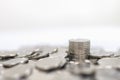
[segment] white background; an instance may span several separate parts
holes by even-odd
[[[91,45],[94,46],[101,46],[108,50],[116,50],[119,46],[120,48],[120,37],[119,39],[120,31],[120,8],[119,3],[120,5],[120,0],[0,0],[0,49],[16,49],[21,46],[24,45],[37,45],[41,44],[62,45],[68,45],[68,40],[72,38],[86,38],[91,40]]]

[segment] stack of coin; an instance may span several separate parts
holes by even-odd
[[[88,56],[90,52],[90,40],[84,39],[72,39],[70,40],[69,41],[69,51],[70,55],[73,55],[75,60],[75,61],[84,62],[85,60]]]

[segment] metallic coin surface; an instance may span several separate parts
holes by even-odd
[[[19,64],[27,63],[28,61],[28,59],[26,58],[14,58],[16,59],[11,59],[3,62],[0,64],[4,65],[2,66],[6,68],[12,67]]]
[[[73,55],[76,60],[80,62],[84,62],[84,61],[88,56],[90,53],[90,40],[84,39],[73,39],[69,40],[69,53]]]
[[[13,58],[17,56],[17,55],[16,51],[1,51],[0,54],[0,59],[4,59]]]
[[[47,57],[49,57],[49,53],[42,52],[36,51],[38,52],[34,52],[35,54],[30,56],[29,58],[32,59],[39,59]]]
[[[92,57],[101,58],[105,57],[109,57],[115,54],[114,52],[108,51],[103,50],[105,49],[99,48],[93,48],[92,50],[91,48],[90,55]]]
[[[98,69],[96,72],[96,80],[120,80],[120,71],[119,71],[115,69]]]
[[[120,58],[103,58],[99,60],[98,63],[100,66],[101,67],[106,67],[104,68],[109,67],[116,68],[120,68]]]
[[[58,72],[57,72],[55,76],[52,80],[83,80],[81,79],[77,76],[73,75],[70,73],[66,71],[60,71]]]
[[[49,56],[54,58],[55,57],[62,58],[66,58],[68,55],[68,53],[66,53],[67,49],[65,48],[56,48],[59,50],[55,53],[53,54],[49,54],[51,55]]]
[[[37,60],[36,67],[38,69],[44,71],[49,71],[61,68],[62,67],[66,64],[66,60],[63,58],[44,58],[42,59],[38,61]]]
[[[31,75],[32,73],[32,68],[30,66],[23,64],[19,65],[18,65],[12,68],[8,69],[7,69],[2,73],[2,77],[3,76],[5,80],[21,80],[25,79]]]

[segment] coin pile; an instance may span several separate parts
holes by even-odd
[[[90,41],[85,39],[73,39],[69,41],[69,47],[61,46],[43,46],[23,47],[15,51],[0,51],[0,80],[120,80],[120,52],[119,50],[115,52],[107,51],[101,48],[90,48]]]
[[[84,60],[87,59],[87,58],[90,53],[90,41],[86,39],[71,39],[69,42],[69,49],[70,55],[73,55],[73,58],[77,61],[82,62],[86,61]]]

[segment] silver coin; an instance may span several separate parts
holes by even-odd
[[[23,64],[25,65],[22,64],[20,64],[22,65],[18,65],[12,68],[8,69],[7,69],[2,73],[2,77],[3,76],[5,80],[21,80],[25,79],[31,75],[32,73],[32,68],[28,65]]]
[[[96,72],[96,80],[120,80],[120,72],[118,70],[114,69],[97,69]]]
[[[13,58],[17,56],[17,55],[16,51],[1,51],[0,54],[0,59],[4,59]]]
[[[98,63],[100,66],[100,67],[107,68],[107,67],[110,68],[120,68],[120,58],[103,58],[99,60]]]
[[[49,53],[45,52],[47,53],[39,51],[34,51],[34,54],[30,56],[30,59],[39,59],[44,58],[49,56]]]
[[[52,50],[49,54],[53,54],[58,52],[58,48],[56,48]]]
[[[53,57],[54,58],[55,57],[62,58],[66,58],[68,55],[68,53],[66,53],[67,49],[65,48],[60,48],[62,47],[58,48],[58,52],[54,53],[55,54],[50,54],[51,59]]]
[[[51,73],[47,73],[39,71],[36,69],[34,69],[33,72],[34,73],[30,76],[29,76],[27,80],[53,80],[54,77],[56,73],[55,72]]]
[[[66,60],[63,58],[42,58],[44,59],[40,59],[40,60],[36,62],[36,68],[42,71],[49,71],[58,69],[62,67],[66,64]]]
[[[18,51],[17,53],[19,58],[20,57],[27,57],[33,54],[33,51],[29,50],[22,50],[24,51]]]
[[[79,63],[77,64],[73,63],[69,63],[69,65],[67,67],[68,71],[69,71],[74,74],[77,75],[84,75],[82,74],[87,75],[94,75],[95,70],[93,70],[95,69],[90,66],[93,64],[87,63]]]
[[[77,76],[73,75],[70,73],[66,71],[60,71],[58,72],[57,72],[55,76],[52,80],[83,80],[81,79]]]
[[[53,54],[53,53],[57,52],[57,48],[50,47],[46,47],[42,49],[42,52],[41,49],[39,49],[41,50],[37,49],[33,51],[34,54],[29,56],[30,59],[39,59],[47,57],[49,57],[49,54]]]
[[[115,52],[114,53],[114,57],[120,57],[120,49],[119,49]]]
[[[1,63],[3,67],[7,68],[12,67],[18,64],[21,64],[29,62],[28,61],[28,59],[26,58],[14,58],[16,59],[12,59],[5,61],[4,61]]]
[[[88,56],[90,52],[90,41],[86,39],[72,39],[70,40],[69,41],[69,53],[73,55],[75,57],[73,58],[77,58],[75,59],[80,62],[84,62],[84,61]]]
[[[114,52],[108,51],[103,50],[105,49],[99,48],[93,48],[95,49],[91,49],[90,54],[91,57],[101,58],[105,57],[109,57],[114,55]]]

